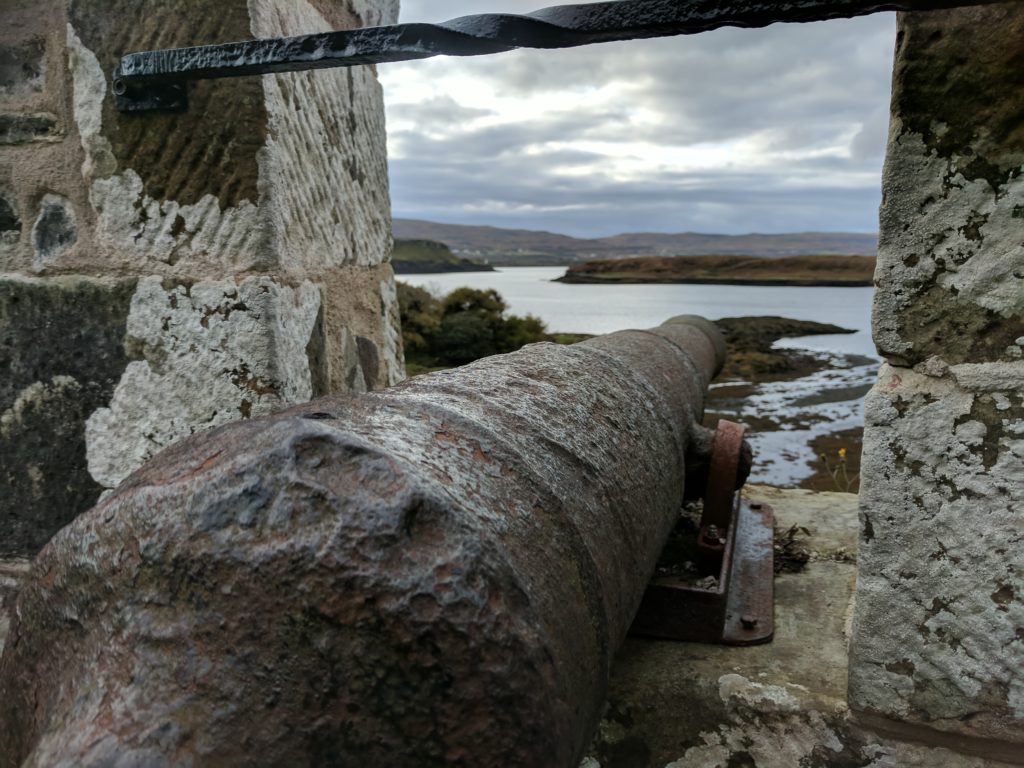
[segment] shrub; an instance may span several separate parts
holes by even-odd
[[[485,356],[514,351],[526,344],[550,339],[543,322],[538,317],[506,315],[507,305],[498,292],[492,289],[459,288],[440,299],[421,289],[398,281],[398,293],[407,366],[417,372],[468,363]]]

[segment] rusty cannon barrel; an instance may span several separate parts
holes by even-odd
[[[678,512],[684,491],[685,461],[701,441],[699,424],[707,386],[724,361],[724,343],[715,326],[700,318],[679,316],[652,330],[619,332],[568,347],[543,344],[410,381],[382,393],[324,398],[276,415],[199,434],[159,454],[104,501],[57,534],[37,558],[17,602],[17,614],[0,667],[0,765],[145,765],[576,766],[599,721],[613,654],[624,638]]]

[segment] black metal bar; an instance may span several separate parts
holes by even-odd
[[[857,16],[884,11],[936,10],[965,5],[987,4],[998,0],[622,0],[607,2],[549,7],[526,15],[502,14],[469,15],[437,24],[402,24],[281,38],[125,54],[114,76],[114,90],[120,110],[181,108],[184,103],[184,81],[422,59],[440,55],[473,56],[503,52],[519,48],[565,48],[605,42],[700,33],[722,27],[762,27],[779,22],[805,22]]]

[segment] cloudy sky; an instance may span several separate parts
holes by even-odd
[[[563,51],[526,50],[473,59],[443,58],[379,66],[387,105],[394,216],[458,223],[549,230],[579,236],[602,236],[626,231],[709,232],[876,231],[896,20],[891,13],[858,19],[753,30],[726,29],[694,36],[598,45]],[[466,14],[493,11],[527,12],[552,3],[544,0],[402,0],[402,21],[438,21]]]

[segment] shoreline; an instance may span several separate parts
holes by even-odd
[[[795,477],[791,483],[760,479],[755,482],[822,491],[858,492],[863,423],[851,425],[850,415],[871,385],[864,370],[876,365],[875,359],[853,354],[834,354],[773,345],[780,338],[836,332],[833,327],[817,324],[820,330],[808,332],[801,321],[775,317],[742,317],[717,321],[725,334],[729,350],[726,366],[713,383],[705,403],[704,426],[713,428],[719,418],[745,423],[753,443],[763,444],[753,460],[769,473],[777,470]],[[859,370],[856,381],[837,381],[835,374],[853,376]]]
[[[495,268],[490,265],[471,262],[459,263],[431,262],[417,262],[397,260],[392,260],[391,264],[396,277],[407,275],[466,273],[479,273],[496,272]]]
[[[564,275],[551,281],[568,284],[679,284],[714,285],[773,286],[816,287],[871,287],[875,284],[872,279],[854,280],[808,280],[783,278],[779,279],[713,278],[689,278],[667,277],[662,278],[619,276],[605,278]]]
[[[649,283],[751,286],[843,287],[867,287],[873,285],[877,260],[871,257],[852,255],[789,256],[776,258],[752,257],[738,254],[717,256],[640,257],[603,260],[597,259],[571,265],[557,281],[572,284],[638,284]]]

